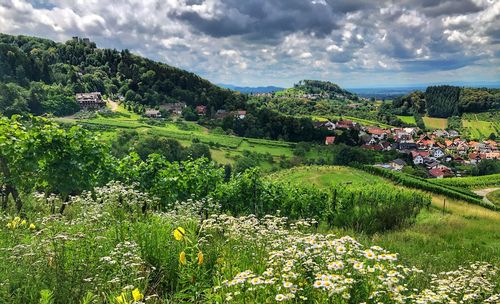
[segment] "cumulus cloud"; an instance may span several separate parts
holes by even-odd
[[[40,36],[61,41],[77,35],[90,38],[102,47],[127,48],[135,52],[197,73],[215,82],[225,82],[248,85],[278,84],[289,85],[303,78],[318,78],[336,81],[344,85],[357,86],[363,84],[397,84],[404,79],[408,82],[418,82],[422,79],[439,81],[476,80],[478,73],[487,80],[499,80],[500,28],[500,1],[486,0],[405,0],[401,1],[387,0],[375,1],[367,0],[149,0],[101,1],[97,0],[0,0],[0,32]]]

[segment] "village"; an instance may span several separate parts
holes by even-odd
[[[464,175],[456,167],[462,165],[475,165],[486,159],[500,159],[500,152],[496,141],[490,140],[480,142],[462,138],[458,131],[452,130],[435,130],[431,132],[425,132],[417,127],[393,128],[383,128],[371,126],[365,126],[350,120],[342,119],[336,122],[328,121],[314,121],[314,127],[325,129],[329,131],[344,130],[358,130],[361,148],[377,151],[389,151],[394,150],[408,155],[406,161],[400,158],[395,159],[388,163],[375,164],[376,166],[392,170],[402,171],[405,166],[414,165],[425,169],[429,177],[436,178],[454,177]],[[98,110],[103,108],[107,105],[99,92],[76,94],[76,99],[82,110]],[[187,105],[182,102],[161,105],[158,109],[146,109],[143,115],[148,118],[162,118],[162,112],[180,116]],[[218,109],[214,116],[217,120],[230,116],[240,119],[244,119],[248,113],[243,110],[229,111]],[[194,110],[197,115],[204,117],[207,113],[207,107],[203,105],[197,105]],[[326,136],[324,145],[335,145],[336,136]],[[414,164],[408,163],[410,159]]]
[[[425,132],[416,127],[396,128],[387,129],[369,126],[364,126],[349,120],[341,120],[335,123],[330,121],[322,122],[315,122],[315,128],[324,128],[330,131],[351,129],[359,131],[359,136],[362,148],[377,151],[389,151],[394,150],[408,155],[415,166],[420,166],[427,171],[429,177],[440,178],[462,176],[462,172],[453,168],[462,165],[475,165],[486,159],[500,159],[500,153],[497,142],[493,140],[480,141],[467,140],[461,137],[458,131],[452,130],[435,130],[431,132]],[[412,164],[402,159],[396,159],[388,163],[377,164],[376,166],[392,170],[401,171],[404,167]],[[335,143],[335,136],[326,136],[324,145],[331,145]]]

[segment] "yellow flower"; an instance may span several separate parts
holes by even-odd
[[[184,229],[185,228],[179,227],[175,229],[173,233],[175,239],[179,241],[181,241],[183,240],[186,233]]]
[[[119,304],[125,303],[125,297],[123,293],[122,294],[118,296],[115,298],[117,303],[121,303]]]
[[[26,223],[26,220],[22,220],[21,225],[26,225],[27,221]]]
[[[12,224],[10,222],[6,224],[6,227],[10,229],[12,228]]]
[[[138,288],[135,288],[132,292],[132,294],[134,301],[139,302],[137,301],[141,301],[144,297],[144,295],[140,292]]]
[[[204,260],[204,256],[202,252],[200,250],[198,253],[198,265],[202,265]]]
[[[179,256],[179,262],[184,265],[186,264],[186,253],[183,251],[182,251]]]
[[[29,225],[29,229],[34,230],[36,227],[34,223],[32,223]]]

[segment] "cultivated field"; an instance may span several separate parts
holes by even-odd
[[[424,125],[425,123],[426,128],[431,129],[446,129],[448,123],[446,118],[439,118],[427,117],[423,117]]]

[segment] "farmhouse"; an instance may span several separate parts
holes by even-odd
[[[325,145],[330,145],[334,144],[335,140],[335,136],[327,136],[325,139]]]
[[[198,115],[205,115],[207,110],[207,107],[203,105],[198,105],[200,106],[196,106],[195,110]]]
[[[244,119],[246,116],[247,112],[243,110],[239,110],[235,112],[235,117],[239,119]]]
[[[186,103],[182,102],[178,102],[176,103],[171,103],[160,105],[160,109],[164,110],[173,114],[181,115],[184,108],[186,108]]]
[[[406,167],[406,162],[403,160],[398,158],[390,162],[389,164],[393,170],[401,171],[404,167],[405,165]]]
[[[151,118],[161,118],[161,114],[159,110],[152,109],[148,109],[147,111],[146,109],[144,116]]]
[[[76,96],[76,100],[82,110],[97,110],[102,108],[105,107],[106,103],[102,98],[102,96],[100,92],[94,92],[90,93],[77,93]]]

